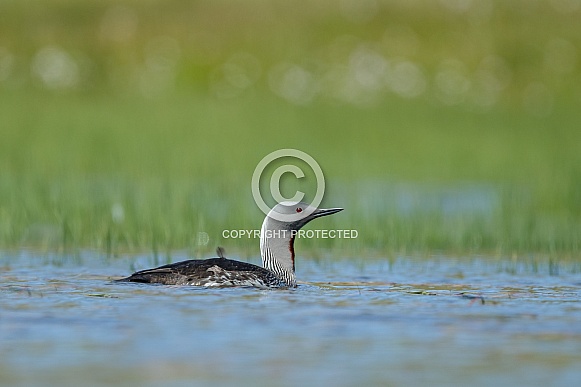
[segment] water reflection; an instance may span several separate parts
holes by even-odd
[[[25,254],[22,259],[4,254],[0,304],[1,382],[41,385],[86,383],[153,384],[211,383],[216,384],[269,385],[274,378],[280,386],[317,382],[336,385],[371,384],[462,384],[515,383],[525,381],[530,385],[564,385],[580,378],[581,314],[580,267],[563,263],[559,275],[549,275],[548,266],[522,267],[515,271],[503,270],[512,263],[506,260],[437,257],[422,259],[403,257],[393,260],[301,261],[298,269],[304,282],[296,290],[213,289],[109,283],[110,274],[123,273],[132,257],[105,263],[98,259],[77,264],[39,265],[37,257]]]

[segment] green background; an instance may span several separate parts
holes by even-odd
[[[192,256],[208,256],[219,244],[234,254],[257,255],[258,240],[223,239],[223,229],[259,229],[263,216],[252,200],[250,180],[256,164],[269,153],[280,148],[297,148],[315,157],[326,175],[327,191],[322,205],[347,208],[344,212],[311,224],[309,228],[358,229],[357,240],[303,240],[300,248],[316,247],[309,255],[329,254],[351,257],[441,253],[462,255],[579,257],[581,234],[581,5],[573,0],[527,1],[137,1],[0,1],[0,248],[74,253],[91,248],[110,256],[141,251],[169,258],[174,251],[185,251]],[[287,175],[283,188],[291,194],[297,189],[313,194],[313,178],[309,175],[299,183]]]

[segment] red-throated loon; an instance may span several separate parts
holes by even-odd
[[[284,202],[276,205],[269,213],[264,220],[260,235],[260,248],[263,267],[247,263],[224,258],[222,251],[218,249],[219,258],[214,258],[202,260],[188,260],[137,272],[130,276],[116,281],[125,282],[153,283],[169,285],[189,285],[194,286],[217,287],[245,286],[266,288],[273,287],[296,287],[294,240],[297,231],[313,219],[333,214],[343,210],[342,208],[318,209],[303,202]]]

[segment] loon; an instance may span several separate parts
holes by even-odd
[[[267,288],[289,288],[296,287],[294,239],[298,230],[314,219],[336,213],[344,208],[319,209],[302,202],[282,202],[273,207],[264,220],[260,235],[260,249],[263,267],[225,258],[222,248],[217,249],[219,257],[201,260],[188,260],[136,272],[129,276],[115,281],[171,285],[183,285],[213,287],[233,287],[237,286]]]

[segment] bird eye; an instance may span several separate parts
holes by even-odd
[[[299,206],[296,210],[297,214],[298,213],[302,212],[302,208],[300,207]]]

